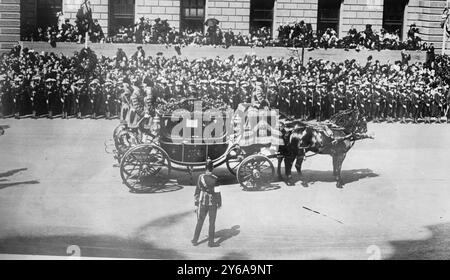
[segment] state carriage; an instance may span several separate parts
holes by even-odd
[[[115,129],[113,137],[115,148],[115,156],[120,164],[120,172],[122,181],[131,191],[140,192],[158,185],[164,186],[173,171],[184,171],[192,175],[195,172],[204,171],[207,159],[211,159],[215,167],[225,164],[232,175],[236,176],[238,182],[246,190],[257,188],[269,183],[275,176],[275,169],[271,159],[277,156],[274,150],[270,150],[271,142],[268,137],[261,141],[249,141],[249,128],[243,133],[239,130],[242,119],[236,118],[236,115],[222,112],[218,115],[205,112],[196,113],[190,112],[182,116],[171,114],[159,114],[151,121],[145,119],[137,121],[132,110],[125,110],[121,124]],[[144,127],[144,134],[139,131],[138,126]],[[142,121],[147,123],[144,125],[139,125]]]

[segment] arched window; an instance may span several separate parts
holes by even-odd
[[[272,29],[274,9],[274,0],[251,0],[250,13],[250,33],[260,28],[265,27],[271,30]]]
[[[333,29],[337,32],[339,32],[339,21],[341,4],[342,0],[318,0],[318,12],[317,27],[317,31],[322,32],[326,31],[329,28]]]
[[[405,8],[409,0],[384,0],[383,13],[383,29],[390,33],[398,33],[400,39],[402,38],[403,30],[403,22],[404,18]]]
[[[180,29],[184,31],[188,29],[192,31],[203,32],[203,25],[205,21],[205,0],[181,0],[180,25]]]
[[[109,0],[109,35],[115,35],[121,27],[129,28],[134,26],[135,22],[135,0]]]

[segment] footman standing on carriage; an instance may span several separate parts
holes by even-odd
[[[218,209],[222,206],[222,200],[221,193],[216,191],[215,189],[217,185],[217,177],[212,173],[214,168],[212,160],[208,158],[206,165],[206,170],[205,174],[201,174],[198,179],[198,180],[194,195],[197,217],[197,222],[194,233],[194,236],[191,242],[195,246],[197,246],[204,221],[207,215],[209,215],[209,223],[208,246],[211,247],[216,247],[220,245],[214,242],[215,232],[215,223]]]

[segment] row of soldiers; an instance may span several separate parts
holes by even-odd
[[[49,78],[44,80],[39,76],[34,76],[28,83],[24,83],[23,77],[19,77],[15,78],[13,84],[3,84],[0,98],[1,104],[0,109],[0,114],[4,117],[14,117],[18,119],[24,116],[31,116],[32,118],[45,117],[52,118],[58,116],[64,118],[75,117],[80,118],[88,116],[92,118],[96,118],[101,115],[109,119],[117,115],[120,109],[120,104],[116,102],[115,93],[112,88],[112,82],[106,81],[101,86],[99,80],[95,79],[89,82],[82,79],[72,82],[67,79],[59,81],[53,78]]]
[[[341,82],[330,85],[326,83],[311,83],[303,82],[298,85],[288,79],[284,79],[279,87],[273,86],[269,93],[272,106],[279,109],[281,113],[285,112],[296,118],[324,120],[329,118],[336,113],[342,110],[357,108],[366,115],[367,119],[377,122],[385,121],[389,122],[398,121],[404,123],[407,119],[411,119],[413,123],[417,123],[420,118],[429,123],[434,117],[438,123],[444,117],[448,117],[448,112],[450,101],[450,95],[448,91],[444,91],[444,87],[439,86],[433,89],[429,88],[424,82],[420,82],[415,85],[394,83],[374,84],[368,82],[362,83],[358,81],[347,84]]]
[[[97,79],[90,81],[82,79],[73,80],[65,79],[61,81],[51,78],[44,80],[39,76],[35,76],[27,83],[23,76],[19,76],[11,83],[0,81],[1,92],[0,100],[1,108],[0,112],[4,117],[11,116],[18,118],[29,115],[35,118],[46,116],[50,118],[57,116],[64,118],[74,117],[79,118],[90,117],[95,119],[102,116],[108,119],[118,117],[123,103],[139,108],[144,106],[144,97],[148,96],[152,104],[150,109],[153,115],[157,109],[162,112],[170,111],[170,105],[187,98],[201,99],[216,107],[236,109],[240,103],[253,103],[257,108],[267,106],[279,110],[282,115],[305,120],[311,119],[322,120],[328,119],[339,111],[358,107],[372,121],[404,122],[410,118],[414,123],[421,119],[430,123],[432,117],[439,121],[444,117],[448,117],[450,95],[446,87],[439,86],[432,89],[422,81],[415,84],[381,83],[374,83],[355,81],[346,84],[342,81],[334,84],[322,82],[308,82],[286,78],[277,83],[264,81],[256,78],[250,81],[206,80],[192,81],[185,83],[179,81],[173,82],[160,77],[155,80],[141,79],[137,76],[122,77],[115,81],[108,79],[104,81]]]

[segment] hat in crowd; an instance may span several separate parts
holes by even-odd
[[[33,78],[31,79],[36,81],[37,80],[41,80],[41,77],[38,75],[36,75],[32,77]]]
[[[45,80],[47,81],[45,82],[56,82],[56,79],[50,78],[49,78]]]
[[[69,80],[68,79],[64,79],[61,83],[63,85],[68,85],[69,84]]]
[[[178,80],[178,81],[175,82],[176,87],[177,86],[180,86],[184,84],[182,82]]]

